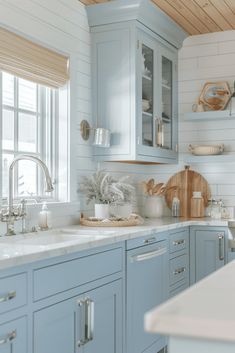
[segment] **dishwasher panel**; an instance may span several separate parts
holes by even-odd
[[[127,291],[127,353],[141,353],[161,339],[161,335],[151,334],[144,331],[144,317],[145,313],[160,304],[167,299],[168,277],[168,256],[167,241],[160,241],[153,244],[144,246],[139,248],[127,251],[127,281],[126,285]],[[159,351],[162,347],[160,345]]]

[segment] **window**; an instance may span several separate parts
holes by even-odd
[[[0,192],[3,198],[8,197],[8,174],[9,166],[14,157],[20,154],[26,153],[38,157],[44,161],[48,167],[53,179],[56,178],[56,143],[57,139],[56,132],[58,131],[55,117],[57,112],[58,98],[58,90],[39,85],[35,83],[14,76],[4,72],[0,72],[0,113],[2,132],[1,145],[2,151],[1,155],[2,165],[2,186]],[[56,190],[54,195],[44,193],[44,177],[36,164],[30,161],[19,161],[14,168],[14,192],[15,198],[31,198],[36,199],[55,198]]]

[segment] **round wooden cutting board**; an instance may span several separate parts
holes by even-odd
[[[180,217],[190,217],[190,205],[192,196],[194,191],[201,191],[202,195],[204,199],[204,204],[206,208],[208,205],[208,200],[211,196],[210,188],[205,178],[200,174],[192,170],[188,170],[190,169],[187,165],[184,170],[175,174],[171,177],[167,183],[166,188],[168,189],[171,187],[177,187],[176,195],[180,200]],[[175,194],[175,190],[171,190],[165,194],[165,199],[168,207],[171,209],[172,205],[172,201]]]

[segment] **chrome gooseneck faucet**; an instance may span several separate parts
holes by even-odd
[[[21,160],[29,160],[34,162],[40,166],[44,174],[46,182],[46,192],[51,192],[54,190],[48,168],[47,167],[45,163],[40,159],[34,156],[25,154],[24,155],[20,155],[14,158],[12,162],[9,167],[9,184],[8,205],[8,209],[7,213],[3,214],[1,214],[1,221],[6,222],[7,224],[7,229],[6,236],[15,235],[14,226],[14,221],[18,220],[19,219],[23,217],[19,211],[15,211],[13,205],[13,173],[14,167],[17,162]],[[25,212],[24,215],[25,217]]]

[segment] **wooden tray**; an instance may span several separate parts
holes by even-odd
[[[167,189],[174,186],[177,187],[176,195],[180,200],[180,217],[190,217],[191,201],[192,196],[194,191],[201,191],[204,201],[205,208],[208,206],[208,200],[211,196],[210,188],[205,178],[200,174],[194,171],[190,170],[186,165],[185,170],[177,173],[171,177],[166,185]],[[171,190],[165,194],[165,199],[168,207],[171,209],[172,205],[172,201],[175,194],[174,190]]]
[[[143,220],[140,217],[136,218],[132,218],[124,220],[93,220],[85,218],[84,218],[82,214],[80,220],[80,225],[92,227],[123,227],[136,226],[142,224],[143,224]]]

